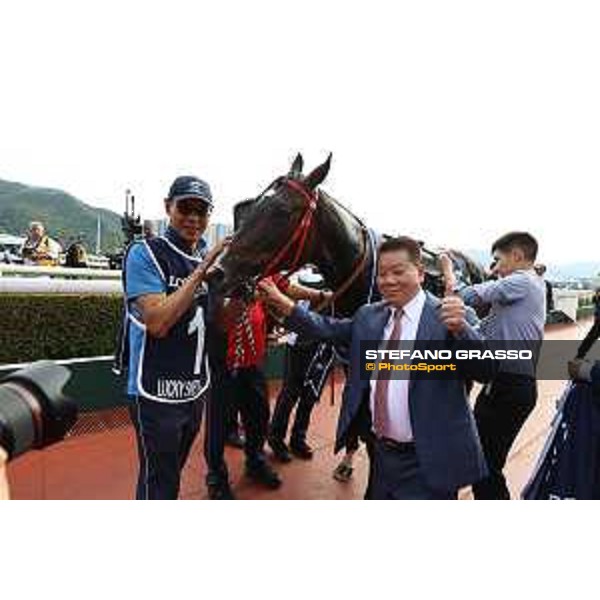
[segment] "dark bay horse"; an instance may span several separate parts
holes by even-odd
[[[223,295],[235,295],[243,291],[250,292],[258,279],[277,272],[294,270],[306,264],[314,264],[322,274],[328,287],[334,291],[334,309],[337,316],[350,316],[361,305],[377,298],[375,282],[377,247],[382,238],[369,229],[347,209],[318,187],[324,180],[330,168],[331,157],[304,177],[302,156],[298,154],[288,174],[278,178],[254,200],[242,203],[237,208],[245,212],[242,224],[237,230],[229,249],[219,262],[222,273],[220,288]],[[484,281],[485,273],[480,266],[461,252],[449,251],[458,279],[468,284]],[[426,270],[424,288],[439,296],[443,295],[444,288],[436,252],[423,246],[422,250]]]

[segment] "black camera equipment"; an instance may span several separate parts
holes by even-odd
[[[126,190],[125,207],[125,211],[121,220],[122,229],[125,239],[125,246],[127,246],[134,241],[143,237],[143,226],[140,215],[135,216],[135,196],[131,194],[130,190]]]
[[[113,270],[118,270],[123,268],[123,263],[127,249],[131,243],[144,237],[143,224],[141,220],[141,216],[135,214],[135,197],[128,188],[125,195],[125,210],[121,219],[121,229],[123,233],[124,243],[122,247],[118,252],[107,254],[109,261],[109,268]]]
[[[78,411],[76,403],[64,394],[63,390],[70,377],[70,371],[65,367],[49,361],[40,361],[6,376],[0,382],[0,445],[8,454],[10,460],[33,448],[40,449],[61,440],[76,422]]]

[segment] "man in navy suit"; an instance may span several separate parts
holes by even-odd
[[[487,472],[474,421],[467,399],[464,380],[490,381],[497,365],[491,360],[462,361],[454,378],[415,378],[395,380],[361,378],[361,341],[372,340],[420,343],[435,340],[436,348],[483,348],[484,342],[476,330],[467,323],[464,303],[458,296],[449,296],[440,301],[422,289],[424,271],[419,243],[407,237],[387,239],[379,249],[377,283],[384,301],[361,307],[351,319],[336,319],[321,316],[298,306],[268,281],[261,284],[260,288],[267,302],[286,317],[285,326],[307,337],[326,339],[350,346],[349,384],[345,389],[338,424],[335,451],[343,447],[349,431],[357,427],[374,443],[370,499],[455,499],[459,489],[481,479]]]

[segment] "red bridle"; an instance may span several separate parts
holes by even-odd
[[[286,257],[293,249],[295,243],[298,243],[290,266],[286,268],[288,272],[287,279],[302,265],[301,258],[306,245],[308,236],[313,220],[319,198],[317,193],[307,188],[296,180],[286,178],[280,181],[301,195],[306,201],[306,207],[303,214],[289,239],[270,261],[260,274],[254,278],[254,282],[282,271],[281,264]],[[348,290],[366,266],[368,257],[368,233],[366,227],[361,224],[361,229],[363,236],[363,251],[351,273],[348,277],[334,293],[330,299],[315,309],[320,310],[332,304]]]
[[[300,259],[305,248],[309,231],[311,227],[317,206],[318,196],[316,192],[309,190],[299,182],[291,179],[284,179],[282,183],[300,194],[306,201],[306,207],[301,218],[288,241],[282,247],[269,262],[261,274],[261,278],[266,277],[278,272],[280,265],[284,259],[293,249],[295,243],[297,242],[297,246],[291,264],[287,269],[292,274],[300,265]]]

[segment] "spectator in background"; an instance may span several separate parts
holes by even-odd
[[[68,246],[65,256],[65,266],[71,268],[88,268],[88,255],[83,242],[80,237],[78,239]]]
[[[21,250],[22,257],[25,265],[36,266],[57,266],[59,263],[59,256],[62,250],[61,245],[46,234],[44,224],[38,221],[30,222],[27,238]]]

